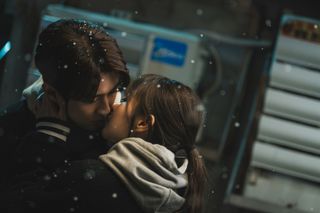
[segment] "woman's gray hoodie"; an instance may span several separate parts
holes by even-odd
[[[140,206],[147,212],[155,212],[159,213],[164,212],[175,212],[181,208],[185,201],[183,197],[177,193],[177,190],[187,187],[188,184],[186,171],[188,163],[186,159],[180,168],[176,165],[174,153],[169,150],[164,146],[147,142],[140,138],[135,138],[131,137],[122,140],[113,146],[108,153],[100,156],[100,159],[110,167],[121,179],[125,184]]]

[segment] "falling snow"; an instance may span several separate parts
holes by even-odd
[[[117,198],[117,193],[113,193],[112,196],[112,198]]]
[[[196,62],[194,61],[196,60],[192,59],[191,58],[190,63],[194,64]]]
[[[76,42],[73,42],[74,47],[76,44]]]
[[[29,54],[27,54],[24,56],[24,60],[28,62],[31,60],[31,54],[27,53]]]
[[[121,35],[122,37],[126,37],[127,35],[127,33],[126,32],[122,32]]]
[[[89,139],[92,140],[94,139],[94,136],[93,135],[89,135]]]
[[[205,108],[202,104],[198,104],[196,107],[196,110],[199,111],[204,111],[205,109]]]
[[[49,136],[48,139],[49,142],[52,143],[55,141],[55,138],[51,136]]]
[[[203,10],[201,9],[197,9],[196,12],[197,15],[199,16],[203,15]]]
[[[107,27],[108,25],[107,21],[106,23],[105,21],[103,24],[103,27]]]
[[[51,180],[51,177],[49,175],[45,175],[44,178],[45,181],[47,181]]]
[[[36,160],[37,163],[41,163],[42,162],[42,158],[41,157],[37,157]]]
[[[160,88],[162,86],[159,84],[157,84],[157,88]]]
[[[87,180],[92,180],[95,176],[95,171],[91,170],[87,170],[84,174],[84,179]]]
[[[102,58],[100,58],[99,61],[100,64],[102,64],[106,61]]]
[[[218,93],[222,96],[225,96],[226,95],[226,91],[224,90],[222,90]]]
[[[228,175],[227,173],[223,173],[222,176],[223,179],[227,179]]]
[[[240,127],[240,123],[239,122],[235,122],[234,126],[236,127]]]
[[[65,68],[63,69],[67,69],[68,67],[68,65],[66,63],[63,67]]]
[[[267,27],[271,27],[272,26],[271,22],[272,21],[268,19],[268,20],[265,21],[265,23]]]

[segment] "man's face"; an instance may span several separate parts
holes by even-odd
[[[98,130],[104,126],[107,117],[112,110],[112,106],[115,98],[116,92],[117,87],[119,79],[117,75],[110,73],[102,73],[101,76],[101,80],[95,97],[92,102],[84,102],[71,99],[68,101],[67,108],[69,118],[77,125],[82,128],[88,130]]]

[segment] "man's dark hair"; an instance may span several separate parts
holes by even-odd
[[[125,87],[129,82],[129,77],[128,70],[121,51],[115,39],[106,32],[103,27],[89,23],[85,21],[75,20],[60,20],[51,24],[40,33],[36,50],[35,59],[35,63],[42,75],[44,81],[53,87],[65,98],[86,101],[91,101],[96,94],[101,78],[100,73],[115,73],[119,74],[120,83]]]

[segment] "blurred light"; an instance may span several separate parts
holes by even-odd
[[[0,51],[0,61],[7,53],[8,52],[9,52],[11,48],[11,43],[8,41]]]

